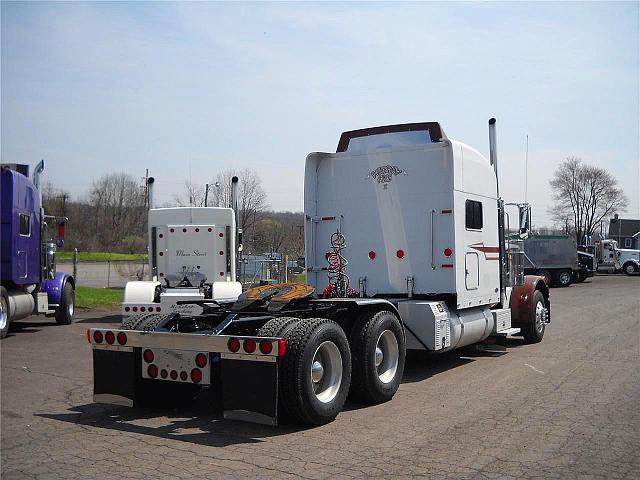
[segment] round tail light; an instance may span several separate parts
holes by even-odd
[[[270,354],[273,348],[271,341],[266,340],[262,340],[259,345],[260,351],[264,354]]]
[[[207,365],[207,356],[203,353],[198,353],[195,358],[195,362],[198,367],[203,368]]]
[[[173,370],[170,372],[170,376],[172,380],[176,380],[178,376],[178,375],[177,371]]]
[[[374,260],[376,257],[376,252],[374,251],[369,251],[368,256],[371,260]]]
[[[161,307],[156,307],[156,312],[161,312]]]
[[[238,352],[240,348],[240,343],[238,339],[236,338],[230,338],[228,342],[228,350],[234,353]]]
[[[131,310],[130,307],[128,307],[128,306],[124,308],[125,312],[129,312]]]
[[[103,341],[103,336],[102,332],[98,331],[95,331],[93,334],[93,338],[96,343],[102,343]]]
[[[150,365],[148,368],[147,372],[150,377],[152,378],[156,378],[158,374],[158,370],[157,366],[153,365]]]
[[[160,374],[161,378],[166,379],[168,375],[168,373],[166,369],[162,369],[160,372]]]
[[[446,257],[450,257],[451,256],[453,252],[452,253],[452,249],[448,248],[447,248],[444,250],[444,254]]]
[[[255,352],[256,346],[256,345],[255,341],[251,339],[248,339],[243,342],[243,348],[245,352],[250,354],[254,352]]]
[[[143,357],[144,361],[148,363],[152,363],[154,359],[154,354],[152,350],[146,349],[143,353]]]
[[[401,249],[396,252],[397,257],[401,259],[405,256],[405,252]]]
[[[107,343],[111,345],[112,344],[115,342],[115,335],[113,332],[109,331],[105,334],[105,339]]]
[[[191,380],[195,383],[200,383],[202,380],[202,373],[199,369],[195,368],[191,370]]]
[[[146,309],[143,305],[141,308],[140,306],[140,311],[143,312],[147,311],[146,310]]]
[[[125,345],[127,342],[127,337],[125,333],[123,332],[119,332],[117,335],[117,342],[121,345]]]
[[[137,312],[138,311],[138,307],[134,306],[133,308],[132,306],[132,311],[135,312]]]
[[[188,377],[186,371],[181,371],[180,375],[180,379],[183,381],[186,381]]]

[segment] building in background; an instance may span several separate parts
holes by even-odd
[[[609,239],[617,240],[619,248],[634,249],[640,249],[640,219],[621,219],[616,213],[615,217],[610,220],[609,231]]]

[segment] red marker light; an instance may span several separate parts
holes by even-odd
[[[228,348],[231,352],[235,353],[239,351],[240,347],[240,341],[236,338],[230,338],[228,342]]]
[[[125,345],[127,342],[127,337],[125,333],[123,332],[119,332],[117,335],[117,342],[121,345]]]
[[[207,357],[206,355],[202,353],[198,353],[195,358],[195,362],[198,367],[203,368],[206,366],[207,362]]]
[[[247,339],[243,342],[243,348],[245,352],[251,354],[255,352],[256,346],[255,340]]]
[[[173,370],[170,372],[170,376],[172,380],[176,380],[178,376],[178,375],[177,371]]]
[[[401,249],[396,252],[397,257],[401,259],[405,256],[405,252]]]
[[[266,340],[262,340],[259,345],[260,351],[264,354],[270,354],[273,348],[271,341]]]
[[[144,361],[148,363],[152,363],[154,359],[154,354],[152,350],[146,349],[143,353],[143,357]]]
[[[127,307],[124,307],[125,312],[129,312],[130,311],[130,307],[126,306]]]
[[[198,369],[193,368],[191,372],[191,380],[195,383],[200,383],[202,379],[202,372]]]
[[[186,381],[188,377],[187,372],[185,371],[181,371],[180,375],[180,379],[183,381]]]
[[[140,309],[141,312],[145,312],[146,310],[147,309],[143,306],[141,306]]]
[[[150,377],[155,379],[156,378],[158,374],[158,370],[157,366],[153,365],[150,365],[148,368],[147,372]]]
[[[168,375],[168,373],[166,369],[162,369],[160,372],[160,374],[161,378],[166,379]]]
[[[452,253],[452,249],[448,248],[447,248],[444,250],[444,254],[446,257],[450,257],[451,256],[453,252]]]
[[[161,312],[161,307],[156,307],[156,312]]]
[[[64,239],[65,235],[65,223],[64,221],[60,221],[58,224],[57,228],[58,236],[59,239]]]
[[[159,256],[163,256],[164,254],[164,252],[159,252]]]
[[[376,257],[376,252],[374,251],[369,251],[368,256],[371,260],[374,260]]]
[[[135,312],[137,312],[138,311],[138,307],[134,306],[133,308],[132,306],[132,311]]]
[[[112,344],[115,342],[115,335],[113,332],[109,331],[105,334],[105,339],[107,343],[111,345]]]
[[[278,339],[278,356],[281,357],[285,355],[286,353],[286,341],[283,339]]]
[[[96,343],[102,343],[103,341],[103,336],[102,332],[98,331],[95,331],[93,335],[93,338]]]

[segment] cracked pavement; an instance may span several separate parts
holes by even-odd
[[[537,478],[640,479],[640,277],[608,276],[589,279],[584,283],[552,291],[552,322],[541,344],[525,345],[517,338],[510,341],[506,353],[494,354],[465,350],[439,356],[409,355],[402,387],[391,402],[373,407],[349,404],[332,424],[312,429],[275,428],[222,420],[216,394],[202,395],[189,410],[145,410],[92,404],[92,354],[85,338],[85,328],[119,323],[118,317],[107,313],[79,313],[75,324],[59,327],[50,319],[34,317],[17,322],[1,345],[1,474],[3,479],[152,478],[411,478],[420,477],[449,479]]]

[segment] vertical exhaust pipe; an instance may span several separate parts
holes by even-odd
[[[149,177],[147,180],[147,184],[148,208],[149,210],[153,208],[154,208],[154,181],[155,181],[154,177]]]
[[[233,210],[235,225],[234,239],[235,243],[232,254],[233,256],[233,264],[234,268],[231,280],[236,281],[238,275],[240,264],[240,259],[238,253],[241,252],[242,236],[242,232],[239,226],[238,190],[238,182],[239,180],[237,176],[233,176],[231,180],[231,207]]]
[[[490,118],[488,124],[489,122],[489,139],[490,159],[490,163],[493,167],[497,178],[498,178],[497,149],[496,128],[496,118]],[[497,192],[499,198],[499,181],[497,184]]]
[[[497,211],[498,215],[498,233],[499,263],[500,269],[499,273],[500,285],[500,299],[502,308],[509,308],[506,304],[506,290],[508,265],[506,259],[505,231],[504,220],[504,201],[500,198],[499,187],[497,152],[496,127],[496,118],[489,118],[489,129],[490,164],[493,166],[496,177]]]
[[[45,168],[44,160],[42,159],[36,166],[33,173],[33,182],[35,186],[39,193],[40,205],[42,205],[42,197],[41,180],[41,176]]]

